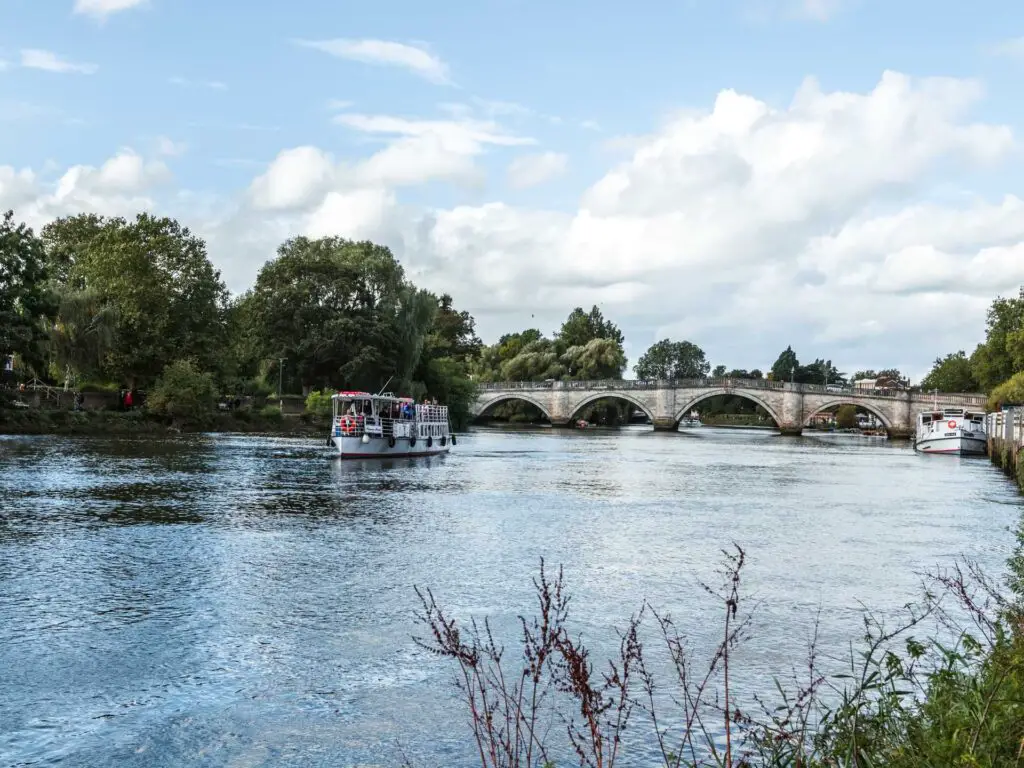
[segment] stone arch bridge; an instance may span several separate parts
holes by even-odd
[[[964,407],[984,411],[987,397],[979,394],[932,394],[911,390],[887,390],[865,391],[844,387],[803,384],[757,379],[689,379],[669,381],[647,381],[625,380],[589,381],[507,382],[482,384],[472,414],[478,416],[499,403],[512,400],[525,401],[535,406],[556,426],[566,426],[574,420],[585,406],[604,398],[615,398],[631,403],[646,414],[657,430],[676,430],[682,418],[706,399],[719,395],[732,395],[742,397],[762,407],[774,421],[783,434],[799,435],[817,413],[844,404],[855,405],[875,415],[881,422],[891,437],[911,437],[914,432],[917,413],[934,407]]]

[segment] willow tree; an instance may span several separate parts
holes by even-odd
[[[50,328],[50,345],[51,359],[59,377],[74,378],[101,378],[107,360],[115,346],[118,318],[116,306],[104,300],[97,289],[89,288],[78,290],[68,286],[60,286],[58,290],[57,314]]]

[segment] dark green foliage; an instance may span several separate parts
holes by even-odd
[[[13,211],[7,211],[0,219],[0,357],[14,353],[38,372],[43,366],[45,333],[43,319],[53,313],[53,300],[45,286],[46,268],[45,252],[41,241],[24,223],[15,223]]]
[[[673,342],[668,339],[663,339],[650,347],[639,360],[634,370],[638,379],[645,380],[668,380],[706,377],[711,368],[702,349],[689,341]],[[724,365],[721,372],[724,376]]]
[[[963,350],[947,355],[943,358],[936,359],[930,372],[921,382],[921,388],[926,391],[938,390],[940,392],[973,392],[979,389],[978,383],[974,376],[971,362]]]
[[[214,412],[217,396],[212,375],[202,371],[190,360],[174,362],[166,367],[147,397],[146,409],[151,413],[168,418],[177,425],[188,424],[204,424],[209,422]]]
[[[585,313],[579,306],[572,311],[557,334],[557,338],[567,347],[584,346],[594,339],[609,339],[621,346],[624,342],[624,337],[616,325],[605,319],[599,308],[595,304],[589,313]]]
[[[133,221],[89,215],[58,219],[42,229],[55,288],[63,296],[61,326],[72,339],[87,337],[97,322],[104,326],[102,336],[88,342],[94,349],[77,360],[75,355],[65,355],[66,364],[83,364],[88,370],[79,372],[88,376],[96,366],[105,379],[143,386],[153,382],[168,364],[183,357],[192,357],[203,370],[216,370],[226,342],[223,320],[227,292],[207,256],[204,242],[174,220],[140,213]]]

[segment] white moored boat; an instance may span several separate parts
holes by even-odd
[[[968,412],[959,408],[948,408],[923,412],[918,415],[915,442],[915,449],[927,453],[937,453],[963,455],[984,455],[987,450],[987,436],[985,431],[984,414]]]
[[[398,397],[390,393],[376,394],[345,391],[332,395],[332,419],[329,443],[336,448],[341,458],[417,457],[447,453],[457,440],[450,430],[447,406],[432,404],[417,404],[410,398]]]

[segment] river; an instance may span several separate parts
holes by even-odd
[[[575,626],[600,647],[645,598],[689,628],[696,649],[708,648],[721,631],[717,611],[696,583],[713,577],[722,549],[737,541],[749,554],[746,588],[759,601],[752,639],[736,664],[736,687],[763,690],[800,660],[819,606],[821,646],[837,650],[860,633],[859,601],[886,612],[919,595],[919,572],[969,555],[993,572],[1002,572],[1022,505],[1017,491],[987,460],[916,455],[907,445],[849,436],[787,438],[752,430],[701,429],[674,435],[631,428],[620,431],[478,430],[466,434],[447,457],[410,462],[344,463],[328,458],[318,440],[203,434],[168,441],[0,437],[0,765],[177,766],[196,760],[214,766],[394,766],[406,755],[416,767],[473,765],[467,718],[450,689],[453,668],[414,646],[415,585],[428,586],[455,615],[492,616],[503,633],[517,613],[531,611],[531,581],[540,558],[565,567]]]

